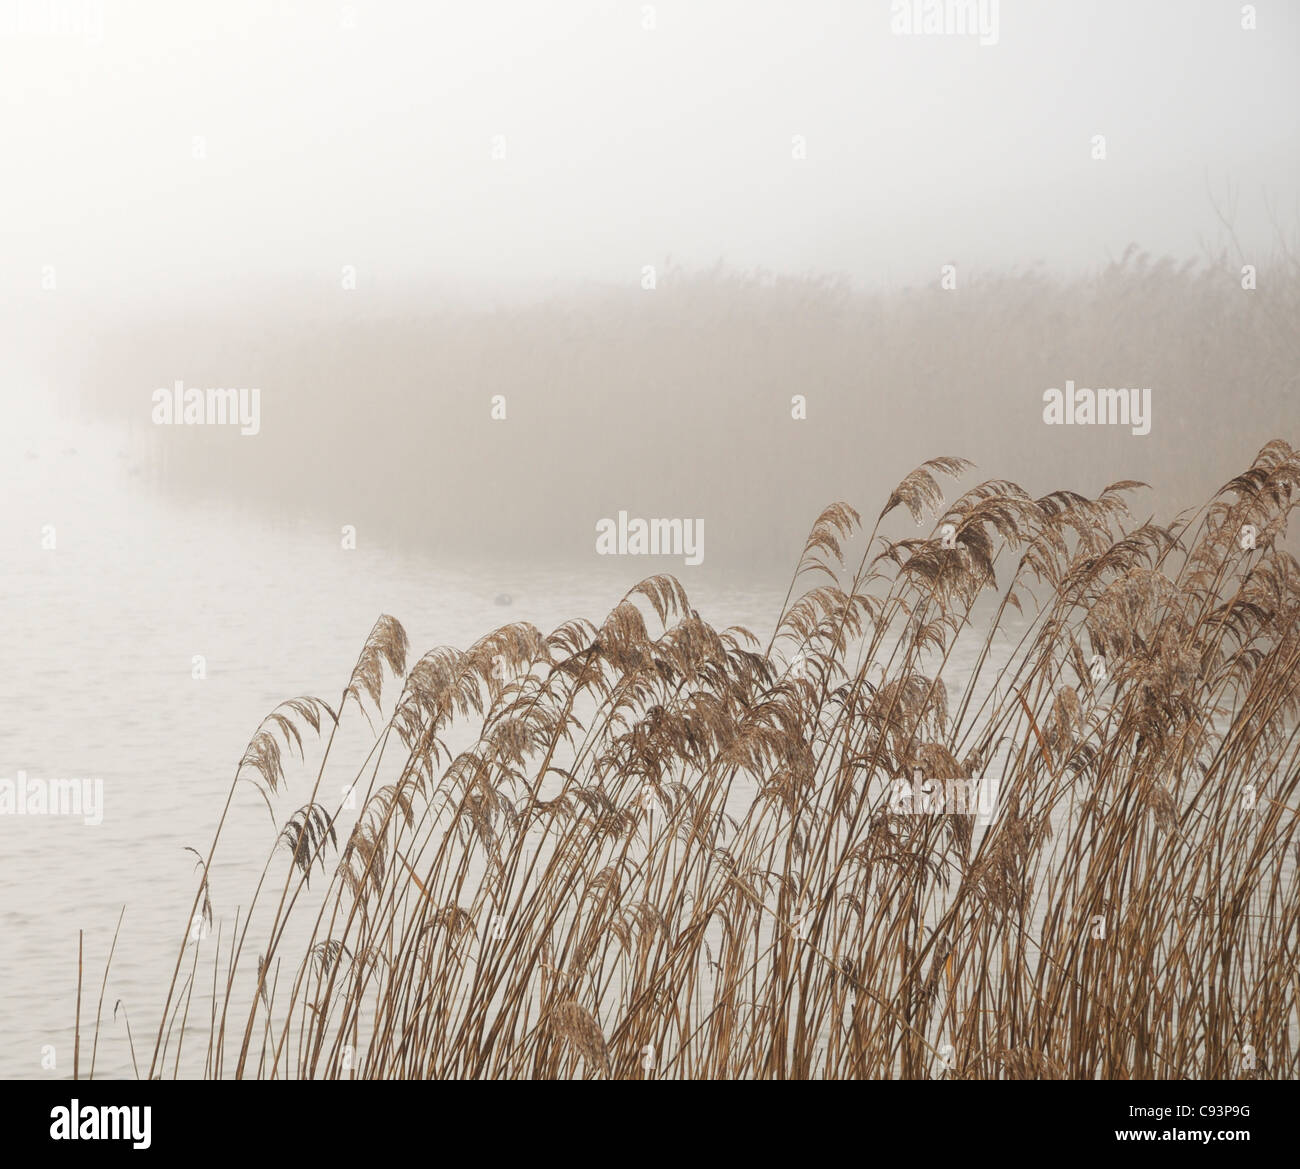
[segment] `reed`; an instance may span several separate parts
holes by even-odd
[[[293,698],[266,717],[239,764],[226,807],[251,783],[279,825],[254,898],[217,931],[186,930],[148,1056],[148,1076],[182,1075],[181,1037],[207,1033],[198,1075],[285,1078],[1180,1078],[1295,1077],[1299,1069],[1297,815],[1300,799],[1300,564],[1280,546],[1300,481],[1300,453],[1276,440],[1199,510],[1161,525],[1129,515],[1138,482],[1117,482],[1092,499],[1064,490],[1036,499],[1007,480],[982,481],[946,503],[940,481],[967,473],[964,460],[935,458],[903,479],[868,528],[847,504],[829,506],[814,523],[769,643],[702,621],[675,578],[655,575],[633,588],[599,625],[574,619],[548,634],[521,622],[492,631],[466,650],[439,646],[412,662],[402,625],[387,615],[375,622],[340,699]],[[920,811],[903,796],[916,779],[997,783],[994,814]],[[343,729],[364,730],[371,748],[343,800],[332,766]],[[222,827],[200,861],[195,921],[214,922],[211,875]]]
[[[155,315],[79,354],[65,330],[50,341],[50,357],[107,420],[135,419],[131,454],[168,497],[244,506],[260,520],[309,521],[333,532],[344,514],[371,547],[387,546],[480,564],[506,548],[521,559],[574,561],[591,549],[587,516],[594,497],[660,514],[709,517],[709,565],[779,580],[812,519],[829,499],[883,500],[920,452],[957,449],[986,467],[1013,468],[1035,495],[1066,482],[1092,495],[1115,478],[1152,478],[1168,515],[1198,504],[1237,470],[1242,457],[1288,429],[1300,386],[1300,233],[1292,227],[1265,257],[1230,247],[1192,264],[1130,250],[1097,271],[1066,276],[1046,269],[962,271],[959,292],[926,286],[875,291],[828,277],[665,266],[655,294],[633,287],[584,288],[482,310],[428,295],[315,301],[309,288],[285,289],[231,312],[187,309],[172,320]],[[201,385],[262,385],[264,425],[256,440],[218,441],[207,427],[154,427],[139,394],[179,376]],[[1070,379],[1088,385],[1151,386],[1154,431],[1136,444],[1127,427],[1045,428],[1043,392]],[[719,450],[733,452],[745,474],[717,474]],[[790,418],[794,393],[807,396],[807,424]],[[488,417],[496,394],[509,403],[506,425]],[[1258,290],[1240,287],[1246,262],[1259,266]],[[473,484],[474,506],[464,506],[465,484]]]

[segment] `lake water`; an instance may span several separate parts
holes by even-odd
[[[286,513],[271,523],[221,503],[169,500],[124,436],[28,402],[11,404],[0,440],[0,655],[0,777],[102,779],[102,823],[71,815],[0,815],[0,1077],[66,1077],[72,1074],[79,929],[85,931],[82,1074],[86,1075],[96,1001],[118,914],[127,907],[105,998],[96,1076],[132,1075],[127,1019],[144,1065],[197,882],[190,845],[205,854],[238,760],[262,717],[284,698],[316,693],[335,704],[370,627],[380,613],[390,613],[405,624],[415,657],[441,643],[464,647],[505,621],[530,621],[546,632],[570,617],[602,618],[634,582],[656,571],[677,572],[704,618],[718,625],[741,624],[766,637],[784,594],[784,587],[721,582],[662,559],[599,560],[577,567],[488,563],[449,566],[433,557],[368,546],[362,532],[356,550],[341,549],[338,527]],[[258,872],[275,835],[251,788],[222,845],[223,869],[213,872],[214,898],[231,893],[223,878],[239,869]],[[195,656],[202,656],[205,678],[195,678]]]
[[[660,570],[678,574],[703,618],[718,626],[744,625],[765,640],[784,599],[786,581],[736,581],[660,559],[591,557],[581,564],[448,563],[431,554],[372,545],[360,532],[356,550],[342,549],[337,526],[287,507],[269,519],[225,501],[174,498],[123,434],[26,402],[8,404],[9,425],[0,434],[0,712],[0,782],[19,776],[102,780],[102,823],[73,815],[0,815],[0,1078],[62,1078],[72,1075],[79,929],[85,933],[81,1075],[87,1075],[101,980],[119,913],[126,911],[103,1004],[103,1032],[95,1060],[96,1077],[134,1075],[127,1021],[144,1070],[198,879],[190,846],[206,854],[239,758],[262,718],[284,698],[314,693],[336,704],[372,622],[383,612],[403,621],[414,658],[439,644],[465,647],[503,622],[528,620],[546,632],[574,616],[599,621],[637,580]],[[243,904],[276,837],[265,807],[249,786],[237,800],[211,874],[214,911],[227,924]],[[354,710],[331,755],[331,773],[350,779],[373,739]],[[289,787],[277,811],[280,823],[305,800],[315,772],[289,765]],[[944,675],[955,702],[979,637],[962,640]],[[207,1041],[197,997],[184,1073]],[[1294,861],[1286,859],[1282,878],[1293,879]]]

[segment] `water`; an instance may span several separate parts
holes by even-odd
[[[176,500],[153,478],[124,435],[29,406],[0,433],[0,654],[0,781],[18,776],[102,779],[102,823],[75,816],[0,816],[0,1077],[57,1078],[72,1075],[79,930],[84,932],[81,1075],[88,1074],[102,975],[120,912],[126,911],[102,1005],[103,1032],[93,1068],[98,1077],[136,1075],[127,1024],[144,1071],[197,884],[193,847],[205,855],[238,761],[258,722],[282,699],[316,693],[335,705],[374,618],[388,612],[404,622],[414,657],[440,644],[464,647],[506,621],[530,621],[546,632],[572,617],[600,620],[634,582],[654,571],[676,571],[703,617],[716,625],[743,624],[765,639],[783,600],[785,582],[728,581],[660,561],[592,558],[581,564],[446,563],[427,554],[374,546],[361,531],[355,551],[340,548],[339,526],[308,514],[250,515],[224,500]],[[241,790],[210,877],[215,914],[227,928],[260,872],[277,830],[249,786]],[[349,780],[373,738],[353,708],[331,755],[331,774]],[[279,824],[306,799],[315,774],[309,765],[289,767],[289,786],[275,808]],[[199,987],[182,1072],[200,1067],[208,1029]],[[980,638],[962,640],[944,672],[954,704]],[[1010,622],[993,655],[1003,661],[1018,632]],[[1032,914],[1036,931],[1046,907],[1040,897]],[[1294,880],[1294,860],[1282,863],[1282,880]],[[257,964],[246,954],[242,968],[250,976]]]
[[[79,929],[84,931],[81,1075],[85,1076],[101,980],[119,913],[126,911],[103,1004],[103,1033],[95,1075],[133,1075],[127,1024],[144,1067],[197,882],[192,846],[205,854],[236,765],[260,719],[284,698],[315,693],[335,704],[368,631],[380,612],[403,621],[415,656],[443,643],[463,647],[506,621],[531,621],[544,631],[578,615],[599,621],[634,582],[655,571],[677,571],[704,619],[768,634],[785,588],[713,581],[658,560],[597,561],[574,567],[483,562],[468,568],[368,544],[363,531],[354,550],[341,549],[338,526],[287,513],[272,523],[222,503],[169,500],[122,435],[27,404],[0,435],[0,655],[0,777],[102,779],[102,824],[69,815],[0,815],[0,1077],[52,1078],[72,1075]],[[249,788],[222,840],[223,867],[212,875],[217,916],[234,911],[231,874],[258,872],[275,836],[265,808]]]

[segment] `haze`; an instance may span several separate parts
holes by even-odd
[[[5,3],[0,48],[3,256],[0,293],[10,304],[29,300],[45,265],[57,266],[61,290],[95,297],[97,314],[186,296],[246,298],[280,282],[336,281],[343,264],[356,267],[359,287],[377,293],[417,285],[497,297],[584,282],[636,283],[644,264],[728,265],[788,272],[843,273],[870,287],[930,282],[942,264],[1091,268],[1136,242],[1155,254],[1194,255],[1217,226],[1208,197],[1235,198],[1234,224],[1246,248],[1273,240],[1272,216],[1293,225],[1300,172],[1300,8],[1260,3],[1257,31],[1242,31],[1241,5],[1217,0],[1048,4],[1002,0],[994,46],[969,36],[892,36],[889,2],[515,3],[220,3],[202,11],[170,3]],[[1090,156],[1096,134],[1106,135],[1106,161]],[[806,159],[791,158],[796,134],[805,140]]]

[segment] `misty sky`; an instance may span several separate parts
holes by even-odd
[[[636,282],[642,264],[664,262],[845,273],[866,284],[894,285],[935,280],[939,265],[1094,267],[1135,242],[1156,253],[1192,256],[1217,232],[1207,188],[1237,190],[1236,225],[1248,248],[1269,245],[1268,202],[1287,231],[1295,229],[1300,172],[1300,5],[1261,2],[1257,32],[1240,30],[1240,4],[1208,0],[1085,3],[1001,2],[996,46],[966,36],[892,36],[890,2],[658,0],[651,31],[641,2],[433,3],[223,0],[220,5],[0,0],[2,298],[9,304],[38,294],[43,265],[56,266],[60,292],[83,293],[104,307],[174,302],[178,296],[255,296],[284,281],[337,286],[342,265],[356,265],[359,289],[396,292],[416,281],[461,290],[543,290],[580,280]],[[101,12],[102,33],[51,32],[40,23],[56,13]],[[1107,161],[1090,158],[1092,135],[1107,135]],[[793,135],[806,139],[807,159],[792,159]],[[495,135],[505,136],[505,160],[492,159]]]

